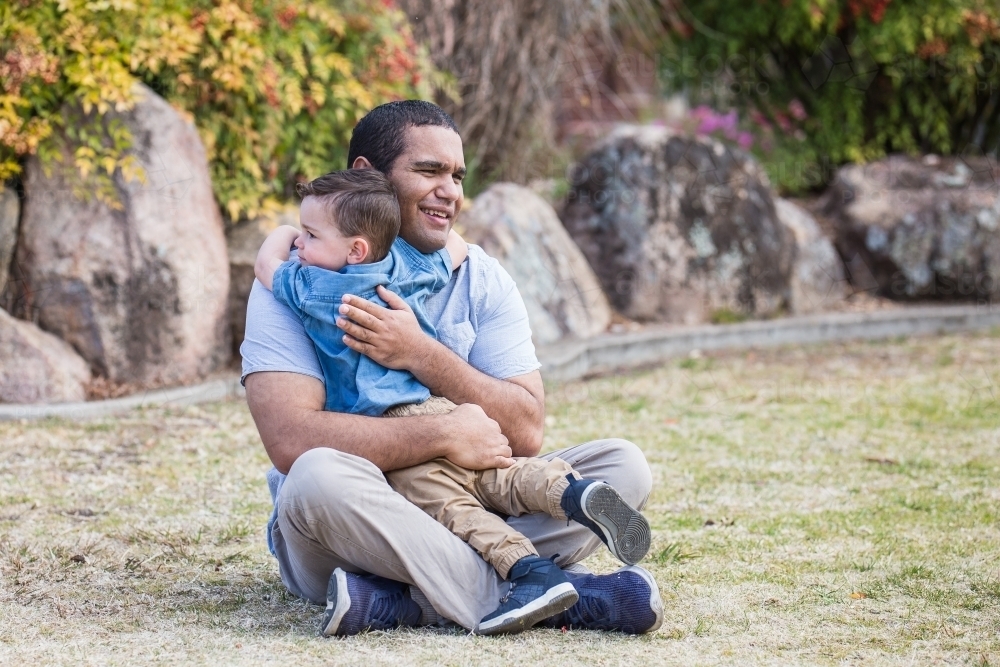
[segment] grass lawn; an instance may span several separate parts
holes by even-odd
[[[53,421],[0,424],[0,664],[204,663],[209,664],[624,664],[1000,664],[1000,334],[781,349],[686,358],[644,373],[548,387],[547,450],[609,435],[625,436],[644,448],[653,472],[654,488],[646,513],[654,529],[654,545],[645,563],[660,583],[667,612],[659,633],[639,638],[592,632],[535,630],[512,638],[482,638],[446,630],[404,630],[329,641],[315,636],[320,610],[286,595],[262,538],[270,503],[263,475],[269,465],[245,404],[234,402],[171,410],[153,410],[87,423]],[[617,565],[604,553],[587,561],[594,571],[611,571]]]

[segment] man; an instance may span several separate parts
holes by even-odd
[[[440,340],[426,336],[402,299],[380,287],[387,309],[354,297],[345,297],[340,323],[347,345],[386,367],[408,370],[435,395],[446,397],[460,406],[447,415],[383,418],[324,412],[325,388],[315,353],[300,321],[257,282],[248,302],[247,331],[241,351],[248,404],[274,469],[267,475],[276,507],[268,532],[269,545],[277,558],[282,581],[292,593],[327,607],[323,634],[343,634],[449,620],[471,629],[498,604],[503,583],[490,565],[452,533],[390,489],[381,473],[444,457],[461,466],[477,470],[510,466],[514,456],[536,456],[541,448],[544,416],[544,391],[524,306],[510,276],[477,246],[470,246],[468,259],[453,275],[447,288],[427,299],[426,308]],[[465,172],[462,142],[453,120],[440,107],[422,101],[401,101],[378,106],[357,124],[350,142],[349,167],[374,168],[384,172],[397,190],[401,212],[401,237],[424,253],[443,248],[463,202],[462,180]],[[656,630],[663,617],[657,586],[646,570],[634,566],[603,577],[578,571],[571,577],[581,601],[548,623],[638,633]],[[628,441],[609,438],[546,455],[563,459],[584,477],[607,480],[631,506],[642,508],[651,488],[650,472],[641,451]],[[567,525],[542,514],[508,519],[543,554],[568,569],[603,544],[582,524]]]

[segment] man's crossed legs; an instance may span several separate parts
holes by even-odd
[[[327,584],[336,568],[352,573],[368,573],[410,585],[410,595],[421,607],[420,623],[451,620],[470,630],[497,605],[505,587],[495,570],[464,542],[389,487],[379,469],[366,459],[320,447],[301,455],[290,471],[278,500],[278,519],[272,533],[282,579],[291,592],[319,604],[327,603]],[[582,599],[554,622],[641,633],[656,629],[662,618],[659,595],[652,577],[639,567],[630,567],[609,576],[577,575],[571,578]],[[544,458],[561,458],[584,478],[604,480],[613,486],[627,503],[641,510],[652,486],[649,468],[640,450],[626,440],[606,439],[547,454]],[[584,525],[557,520],[542,513],[510,518],[510,524],[529,538],[542,556],[552,557],[566,569],[605,545]]]

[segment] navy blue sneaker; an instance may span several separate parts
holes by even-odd
[[[567,477],[570,483],[561,499],[561,506],[569,518],[587,527],[600,537],[614,556],[626,564],[633,565],[645,556],[650,546],[651,536],[649,524],[642,514],[628,505],[611,485],[594,480],[576,479],[570,473]]]
[[[536,556],[528,556],[517,561],[508,573],[511,587],[498,608],[482,619],[476,630],[477,634],[490,635],[521,632],[551,616],[564,611],[577,602],[579,596],[575,588],[566,575],[553,561]]]
[[[421,614],[420,607],[410,598],[405,584],[374,575],[359,575],[337,568],[330,576],[327,593],[327,606],[319,633],[324,636],[340,636],[353,635],[369,630],[386,630],[401,626],[416,626]]]
[[[543,621],[544,627],[614,631],[637,635],[656,631],[663,622],[663,606],[656,582],[648,571],[638,566],[628,566],[606,575],[585,575],[567,574],[579,594],[579,601],[564,612]]]

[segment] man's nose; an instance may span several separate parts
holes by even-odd
[[[460,183],[456,183],[452,177],[449,175],[442,180],[435,192],[438,197],[447,201],[452,202],[456,201],[462,196],[462,187]]]

